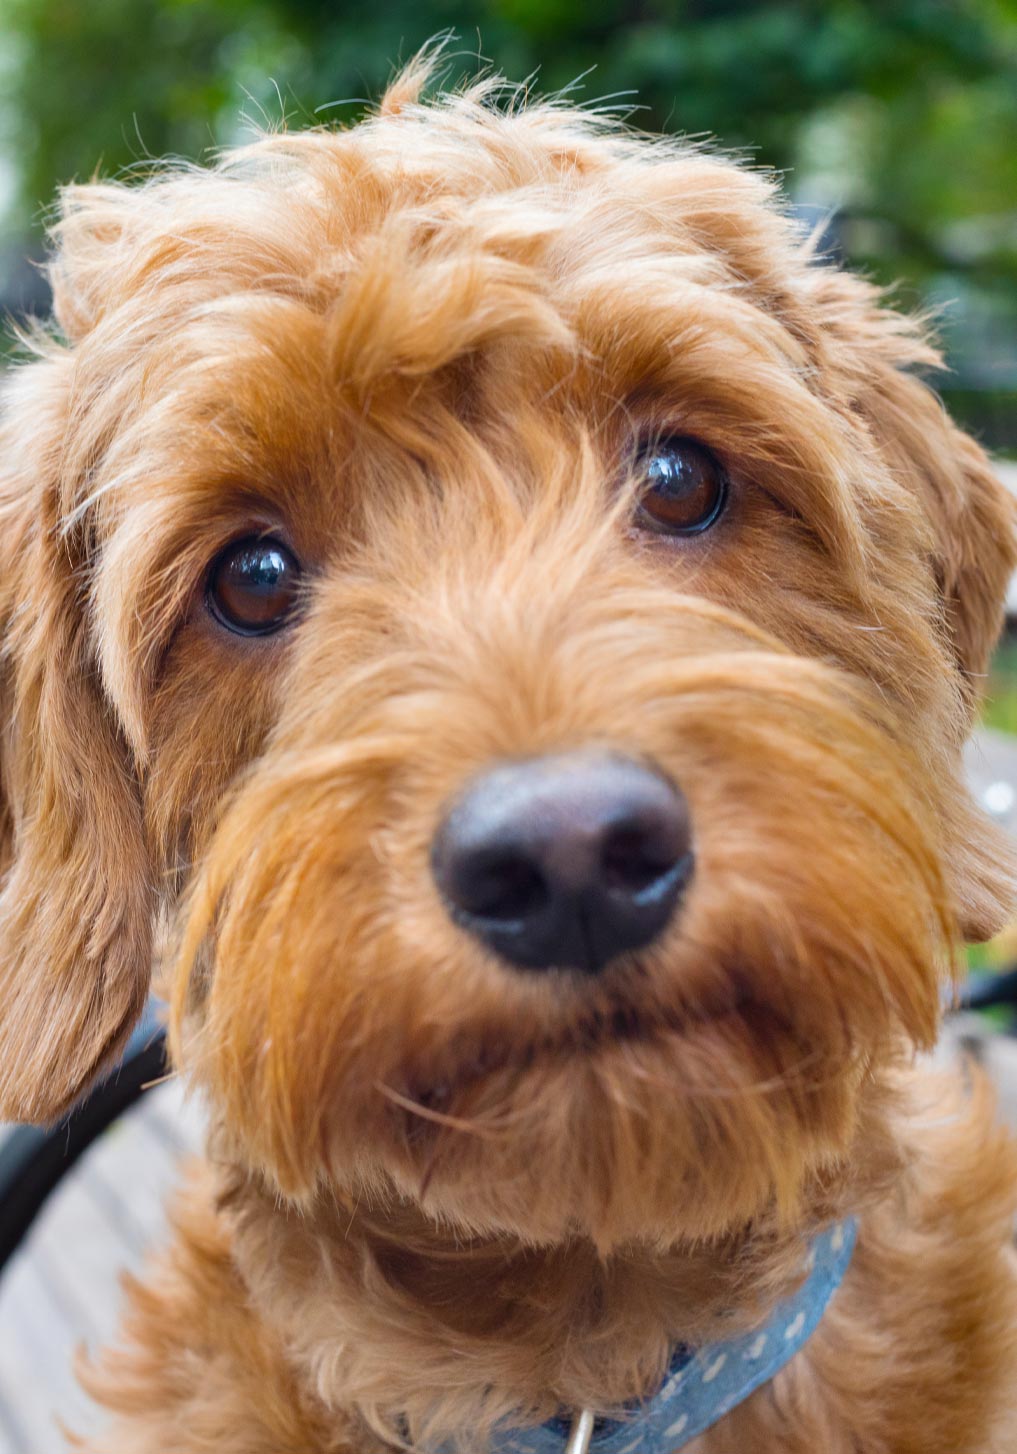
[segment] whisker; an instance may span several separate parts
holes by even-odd
[[[172,1070],[160,1076],[141,1084],[141,1091],[147,1091],[156,1088],[172,1080],[178,1078],[178,1071]]]
[[[382,1082],[375,1081],[375,1088],[391,1103],[423,1120],[445,1127],[466,1132],[483,1138],[490,1136],[492,1128],[483,1127],[475,1121],[454,1116],[434,1110],[411,1098],[404,1095]]]

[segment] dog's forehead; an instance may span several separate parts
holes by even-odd
[[[821,395],[823,334],[810,293],[815,265],[801,236],[780,210],[771,180],[686,142],[640,137],[564,107],[534,106],[506,115],[457,97],[441,105],[411,106],[349,129],[268,136],[227,155],[216,168],[171,169],[142,186],[85,187],[68,193],[53,274],[58,307],[80,330],[75,349],[76,400],[66,446],[67,515],[80,515],[100,496],[119,506],[133,498],[152,509],[152,481],[206,483],[205,498],[222,496],[224,479],[275,497],[286,479],[332,477],[336,453],[386,400],[389,418],[435,418],[433,384],[469,409],[480,377],[489,381],[485,407],[504,433],[523,394],[541,405],[551,428],[578,418],[584,427],[642,410],[647,425],[697,432],[749,460],[776,461],[793,510],[824,494],[820,508],[842,515],[847,502],[837,458],[840,433]]]
[[[767,370],[802,379],[816,367],[817,323],[807,295],[810,260],[802,239],[777,208],[768,179],[681,142],[652,143],[568,111],[537,107],[507,117],[460,101],[445,107],[413,107],[340,133],[318,131],[266,138],[227,157],[218,169],[171,172],[140,188],[85,188],[67,204],[53,282],[69,313],[80,296],[98,320],[79,341],[76,366],[82,400],[101,395],[107,425],[120,380],[128,428],[117,431],[123,453],[131,449],[130,422],[138,417],[147,441],[156,437],[162,419],[170,437],[179,440],[179,411],[192,439],[205,418],[222,427],[274,391],[304,412],[303,428],[321,423],[338,388],[365,412],[379,390],[402,384],[409,396],[449,365],[511,355],[508,375],[537,394],[566,380],[595,380],[611,406],[654,388],[681,403],[712,396],[756,394]]]
[[[457,98],[445,105],[409,107],[342,132],[315,131],[270,137],[228,155],[216,169],[170,170],[142,187],[82,188],[68,194],[53,274],[59,312],[85,310],[101,319],[104,350],[112,333],[147,350],[146,383],[208,355],[211,327],[242,348],[244,324],[260,349],[272,327],[259,316],[271,303],[290,305],[288,319],[323,320],[330,372],[367,390],[378,377],[401,373],[421,376],[453,358],[515,339],[542,350],[590,358],[621,351],[672,353],[684,324],[737,333],[804,367],[813,330],[811,311],[801,298],[809,260],[801,237],[776,205],[770,180],[685,142],[643,139],[571,110],[539,105],[506,116]]]

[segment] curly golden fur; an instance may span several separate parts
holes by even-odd
[[[990,934],[1011,903],[1008,851],[966,794],[959,761],[1016,556],[1011,506],[978,446],[955,428],[916,371],[937,363],[920,326],[885,307],[873,287],[814,257],[765,177],[684,142],[652,140],[563,104],[500,100],[491,84],[423,102],[421,62],[398,78],[374,116],[349,130],[266,136],[207,169],[168,167],[141,185],[90,184],[65,191],[51,268],[57,322],[5,384],[0,513],[5,876],[0,904],[0,1115],[57,1117],[124,1043],[158,962],[172,1005],[173,1059],[210,1107],[209,1161],[184,1194],[174,1247],[130,1297],[123,1342],[87,1378],[113,1416],[104,1454],[362,1454],[404,1441],[480,1454],[491,1426],[587,1405],[606,1412],[655,1385],[674,1345],[756,1323],[795,1286],[803,1241],[830,1219],[853,1212],[862,1230],[850,1274],[814,1337],[777,1378],[690,1446],[698,1454],[1000,1454],[1017,1446],[1017,1285],[1008,1248],[1017,1160],[980,1088],[928,1087],[912,1062],[932,1042],[959,938]],[[448,802],[491,764],[594,745],[653,762],[685,790],[697,862],[683,910],[656,942],[592,979],[514,973],[453,924],[429,873],[429,846]],[[670,433],[704,440],[728,470],[730,499],[715,529],[684,540],[650,536],[633,524],[638,441]],[[287,541],[307,573],[297,618],[271,637],[231,635],[206,608],[208,565],[228,541],[263,530]]]

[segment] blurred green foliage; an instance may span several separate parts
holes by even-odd
[[[10,179],[6,234],[39,237],[39,219],[59,180],[117,171],[152,154],[197,157],[244,134],[245,124],[350,120],[381,89],[395,64],[439,32],[460,37],[447,48],[446,74],[451,80],[480,68],[479,51],[512,80],[535,75],[535,89],[558,89],[584,76],[581,96],[589,101],[613,95],[646,128],[709,134],[786,173],[796,199],[842,210],[841,237],[849,256],[886,281],[904,275],[915,298],[937,307],[958,299],[946,337],[961,371],[959,399],[977,395],[990,432],[1017,446],[1013,404],[1017,387],[1017,0],[787,0],[783,4],[717,0],[352,0],[0,0],[0,158]]]
[[[1009,631],[997,647],[986,688],[982,711],[983,721],[990,727],[1017,736],[1017,637]]]

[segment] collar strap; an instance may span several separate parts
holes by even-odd
[[[730,1341],[710,1344],[695,1350],[679,1344],[662,1385],[653,1397],[630,1405],[619,1418],[595,1418],[590,1432],[588,1415],[584,1420],[582,1444],[592,1454],[674,1454],[776,1375],[804,1345],[819,1323],[850,1264],[858,1230],[853,1217],[830,1227],[815,1237],[806,1258],[807,1277],[799,1289],[777,1307],[766,1324]],[[491,1454],[564,1454],[578,1422],[556,1418],[534,1428],[496,1428],[490,1443]]]

